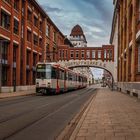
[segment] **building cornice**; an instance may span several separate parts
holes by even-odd
[[[112,23],[112,26],[110,38],[110,44],[112,44],[115,31],[116,23],[117,19],[117,15],[119,6],[119,0],[116,0],[116,4],[115,1],[113,2],[114,6],[114,11]]]

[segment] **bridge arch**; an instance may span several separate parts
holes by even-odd
[[[116,79],[114,71],[114,63],[113,61],[109,61],[95,60],[59,60],[58,63],[63,66],[69,68],[84,67],[91,67],[100,68],[105,70],[109,72],[112,77],[112,85]]]

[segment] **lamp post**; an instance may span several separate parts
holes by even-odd
[[[2,90],[2,44],[6,42],[8,42],[8,40],[2,39],[0,39],[0,94]]]

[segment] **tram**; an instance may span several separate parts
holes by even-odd
[[[36,67],[36,93],[40,93],[44,94],[53,93],[58,94],[62,92],[66,92],[68,91],[75,90],[79,89],[84,88],[87,86],[87,77],[82,75],[83,74],[76,73],[70,69],[65,68],[56,63],[38,63]]]

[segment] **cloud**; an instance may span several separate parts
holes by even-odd
[[[111,26],[113,11],[113,5],[111,0],[58,0],[49,0],[45,1],[43,0],[39,0],[40,3],[47,12],[51,18],[58,27],[65,35],[69,35],[71,31],[72,28],[77,24],[81,25],[86,36],[88,42],[88,46],[100,46],[103,44],[108,44],[111,30]]]
[[[58,13],[62,12],[62,9],[61,9],[57,7],[52,7],[48,5],[41,5],[46,12],[51,13],[52,11],[52,13],[56,12],[54,13]]]

